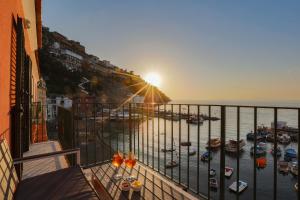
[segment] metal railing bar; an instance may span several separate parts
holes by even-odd
[[[254,170],[253,175],[253,199],[256,200],[256,196],[257,182],[257,170],[256,172],[257,166],[257,159],[256,161],[257,157],[256,155],[257,149],[257,109],[258,108],[254,107],[254,148],[253,148],[254,150],[253,155],[254,161],[253,166]]]

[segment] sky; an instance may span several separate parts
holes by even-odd
[[[104,60],[109,60],[114,64],[144,76],[148,73],[155,72],[161,75],[161,90],[174,100],[265,100],[269,101],[300,100],[300,1],[296,0],[279,1],[273,0],[254,0],[250,1],[226,0],[221,1],[213,0],[208,1],[200,0],[128,0],[124,1],[110,0],[43,0],[43,25],[49,27],[51,31],[58,31],[71,39],[79,41],[85,46],[88,53],[93,54]]]

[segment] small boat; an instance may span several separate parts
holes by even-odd
[[[286,134],[281,134],[283,135],[278,135],[278,142],[285,145],[290,144],[291,140],[290,136]]]
[[[201,161],[206,162],[204,161],[212,160],[212,155],[210,154],[209,153],[208,151],[206,152],[205,153],[201,155]]]
[[[289,170],[288,162],[284,161],[279,161],[278,165],[279,169],[278,169],[280,173],[282,173],[286,174],[290,171]]]
[[[298,176],[298,163],[297,162],[293,162],[291,168],[290,166],[290,171],[294,176]]]
[[[239,181],[238,186],[236,181],[232,183],[229,187],[230,190],[234,192],[239,193],[243,192],[247,187],[248,186],[246,182],[242,181]]]
[[[178,166],[178,162],[176,161],[169,161],[165,166],[165,168],[173,168]]]
[[[213,189],[217,189],[218,187],[218,183],[216,178],[210,178],[209,180],[210,188]]]
[[[297,158],[297,154],[295,150],[296,149],[288,148],[290,149],[286,149],[285,152],[284,156],[284,160],[288,162],[293,160]]]
[[[297,182],[294,186],[295,190],[298,191],[298,184]]]
[[[236,140],[229,140],[229,141],[225,146],[225,151],[229,153],[237,153],[237,149],[238,141]],[[244,146],[246,145],[244,140],[242,138],[239,142],[239,150],[242,151]]]
[[[267,165],[267,159],[264,157],[260,157],[262,158],[257,158],[256,160],[257,168],[262,169],[266,167]]]
[[[207,144],[206,148],[215,149],[219,148],[221,146],[221,142],[220,138],[211,138],[213,139],[209,139],[211,140],[207,142]]]
[[[181,142],[181,144],[180,142],[181,146],[191,146],[191,142],[187,142],[189,141],[185,142]]]
[[[202,125],[204,121],[200,116],[198,121],[198,117],[196,116],[191,116],[190,118],[186,119],[186,122],[189,124],[196,124],[196,125],[198,124]]]
[[[256,136],[256,141],[259,141],[267,139],[266,138],[266,136],[265,135],[261,133],[257,133]],[[254,141],[255,137],[255,134],[252,132],[248,133],[246,136],[247,140]]]
[[[214,169],[210,169],[210,173],[209,173],[211,177],[214,177],[216,174],[216,170]]]
[[[274,140],[274,134],[273,133],[269,133],[266,137],[266,141],[269,142],[274,142],[275,138]]]
[[[277,157],[280,157],[282,153],[282,151],[280,147],[278,145],[277,148]],[[271,153],[274,157],[275,152],[274,145],[271,150]]]
[[[230,167],[225,167],[225,175],[227,178],[231,177],[231,176],[233,173],[234,169]]]
[[[267,153],[266,152],[262,147],[258,146],[257,145],[256,152],[256,156],[263,156]],[[253,157],[254,154],[254,150],[255,152],[253,145],[250,150],[250,153]]]
[[[171,149],[173,148],[165,148],[167,149],[162,148],[161,151],[164,152],[169,152],[176,151],[176,148]]]
[[[260,142],[256,145],[266,151],[267,149],[267,144],[264,142]]]
[[[197,152],[195,148],[193,148],[189,150],[188,155],[191,156],[196,155]]]

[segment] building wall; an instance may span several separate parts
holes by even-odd
[[[10,77],[11,43],[11,37],[12,27],[13,23],[17,21],[17,17],[24,17],[24,12],[23,7],[22,0],[0,0],[0,64],[0,138],[4,138],[8,141],[9,145],[11,144],[10,139]],[[24,29],[25,43],[25,48],[28,55],[30,56],[33,63],[33,75],[32,79],[33,83],[33,90],[36,91],[35,87],[39,78],[39,76],[37,64],[34,51],[31,46],[34,46],[34,42],[30,42],[30,40],[34,40],[36,36],[32,33],[28,33],[28,29]],[[26,2],[31,2],[30,5],[26,5],[27,9],[33,9],[28,7],[34,6],[34,1],[23,0]],[[36,27],[35,22],[31,22],[31,28],[35,29]]]

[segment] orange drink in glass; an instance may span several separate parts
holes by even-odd
[[[133,168],[135,166],[136,162],[136,160],[134,154],[131,152],[130,151],[126,159],[125,160],[125,165],[129,168]]]
[[[120,167],[122,165],[123,161],[123,155],[119,152],[118,152],[113,155],[112,164],[116,167]]]

